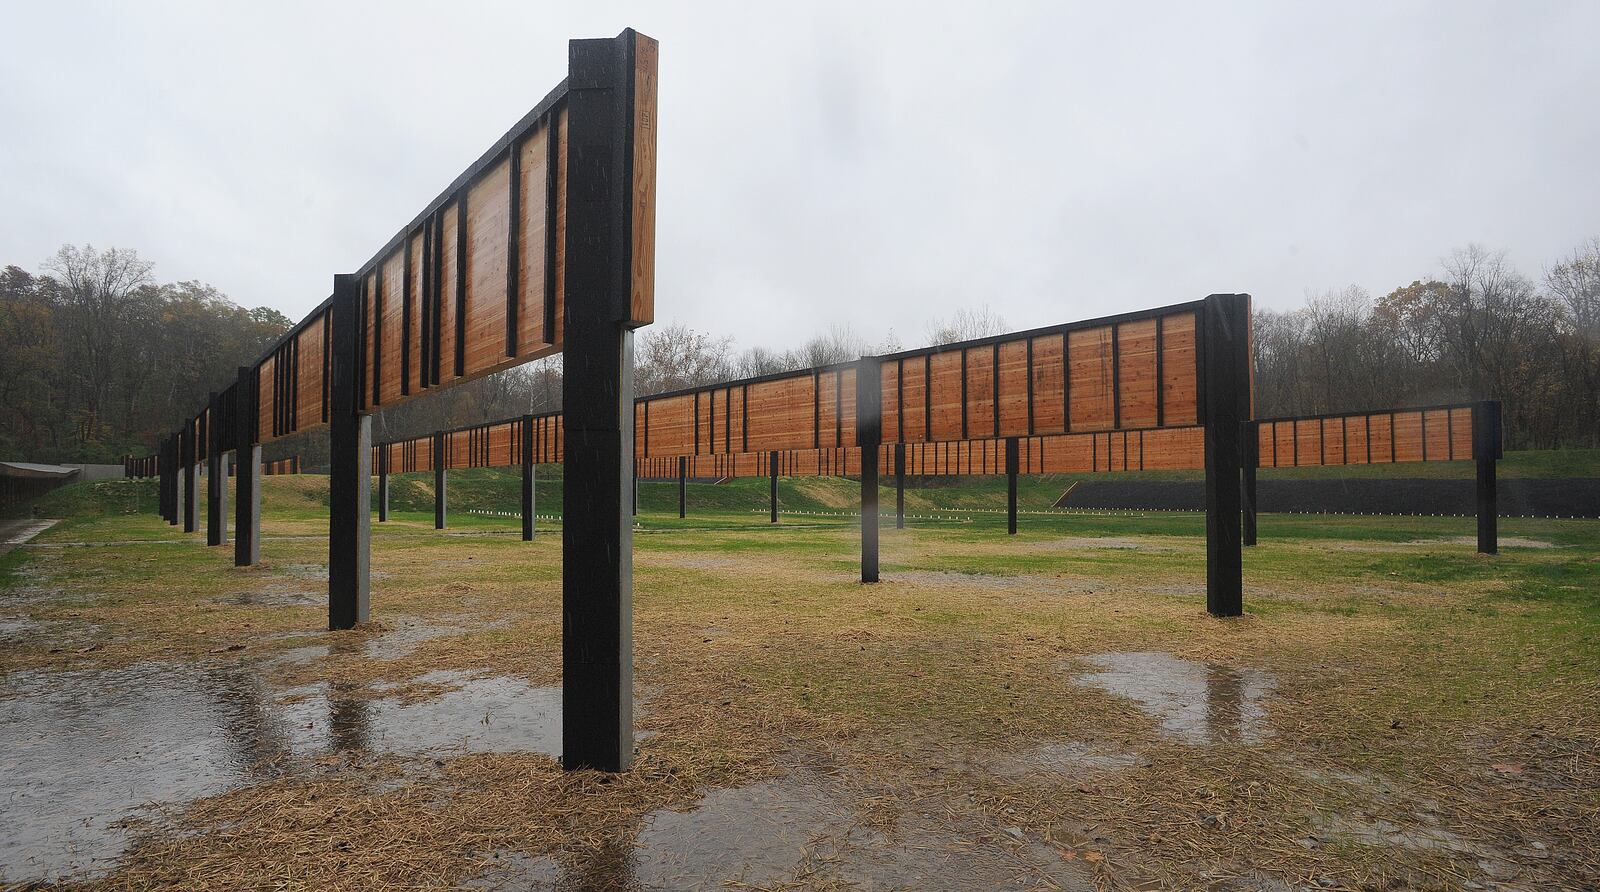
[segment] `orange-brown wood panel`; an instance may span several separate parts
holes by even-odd
[[[1180,313],[1162,317],[1162,361],[1164,421],[1165,426],[1194,425],[1198,419],[1197,362],[1195,343],[1196,313]]]
[[[1345,452],[1347,444],[1346,418],[1340,418],[1328,418],[1323,423],[1323,444],[1324,464],[1329,465],[1347,464]]]
[[[1272,422],[1264,422],[1257,425],[1257,461],[1259,467],[1270,467],[1274,466],[1273,442],[1275,427]]]
[[[298,336],[299,347],[298,376],[298,431],[306,431],[323,423],[322,397],[323,377],[323,319],[319,317],[307,325]]]
[[[1472,408],[1455,408],[1450,410],[1450,447],[1448,457],[1452,460],[1472,460]]]
[[[411,395],[421,394],[422,386],[422,341],[423,333],[421,305],[423,258],[423,239],[420,230],[408,237],[405,248],[410,277],[410,288],[405,298],[410,308],[409,359],[408,390]]]
[[[1048,335],[1034,339],[1033,347],[1034,401],[1034,432],[1039,433],[1054,433],[1063,431],[1063,368],[1062,364],[1065,336]]]
[[[1069,332],[1069,363],[1070,421],[1072,431],[1098,430],[1109,429],[1114,422],[1112,398],[1113,381],[1111,357],[1111,327],[1106,326]]]
[[[632,184],[631,256],[632,260],[630,319],[637,325],[649,324],[654,318],[655,207],[656,201],[656,139],[658,43],[653,39],[641,35],[636,38],[633,102]]]
[[[456,272],[457,220],[456,202],[450,202],[441,209],[439,216],[440,225],[437,237],[441,241],[438,281],[440,285],[438,295],[439,331],[439,379],[441,385],[449,385],[454,379],[456,292],[457,276]]]
[[[1450,436],[1452,432],[1449,410],[1430,410],[1423,413],[1423,425],[1425,432],[1423,447],[1424,460],[1433,461],[1448,460],[1451,448]]]
[[[903,410],[906,442],[919,442],[925,440],[927,431],[926,426],[925,396],[927,392],[924,380],[927,368],[927,360],[924,356],[904,359],[904,377]]]
[[[807,448],[812,447],[814,392],[812,378],[808,373],[792,377],[754,383],[748,386],[749,412],[749,448],[754,451]]]
[[[546,293],[548,192],[549,130],[548,124],[523,140],[519,148],[519,182],[513,185],[518,191],[518,282],[519,286],[518,335],[518,353],[532,351],[537,344],[548,343],[544,325]]]
[[[1315,418],[1299,421],[1294,427],[1296,443],[1295,466],[1317,466],[1322,464],[1320,448],[1322,444],[1319,422]]]
[[[841,392],[839,400],[841,415],[836,446],[851,446],[855,444],[856,418],[856,371],[854,367],[838,370],[836,375]]]
[[[881,390],[880,395],[880,404],[882,408],[882,419],[881,436],[884,443],[900,442],[900,401],[899,362],[884,362],[880,371]]]
[[[1156,321],[1151,319],[1124,323],[1116,326],[1119,367],[1120,425],[1124,428],[1155,427],[1158,421],[1157,411]]]
[[[564,327],[564,306],[566,257],[565,252],[567,209],[568,200],[567,187],[570,150],[568,138],[567,109],[564,102],[559,111],[557,169],[558,184],[556,218],[557,230],[555,234],[556,240],[555,298],[557,305],[554,315],[555,343],[562,344]]]
[[[403,301],[404,251],[397,250],[381,263],[383,273],[381,286],[382,306],[381,380],[379,380],[379,394],[382,406],[398,402],[401,396],[404,308]],[[302,351],[301,368],[304,372],[306,353]]]
[[[264,442],[274,439],[273,428],[273,421],[275,409],[273,384],[276,372],[276,357],[270,354],[259,366],[257,399],[258,411],[257,425],[259,441]]]
[[[1402,462],[1422,460],[1422,412],[1396,412],[1394,416],[1394,459]]]
[[[966,436],[973,439],[995,436],[994,411],[995,403],[993,395],[995,350],[992,346],[970,348],[967,352],[967,420]]]
[[[843,398],[839,392],[837,375],[830,372],[822,372],[817,379],[817,415],[818,421],[816,446],[836,446],[839,428],[835,423],[840,416],[839,406],[836,402],[836,398]]]
[[[998,389],[1000,396],[1000,427],[997,436],[1024,436],[1029,434],[1029,404],[1028,393],[1029,383],[1028,344],[1027,339],[1006,342],[998,346],[1000,379]]]
[[[1373,463],[1383,463],[1395,461],[1393,434],[1390,415],[1386,413],[1369,415],[1367,421],[1370,431],[1371,459]]]
[[[510,179],[509,160],[502,160],[485,171],[469,188],[467,201],[466,312],[465,372],[469,376],[479,374],[501,363],[506,358],[506,278],[509,238]]]
[[[932,440],[959,440],[962,436],[962,386],[961,369],[962,363],[960,350],[931,355],[929,359],[930,367],[929,385],[931,389],[932,415]]]

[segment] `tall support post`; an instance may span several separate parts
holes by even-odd
[[[369,555],[371,514],[371,416],[364,413],[358,391],[360,352],[360,290],[358,276],[336,274],[332,304],[331,369],[329,392],[330,493],[329,570],[329,629],[348,629],[369,619],[370,605]]]
[[[235,566],[254,566],[260,562],[261,472],[261,446],[256,441],[256,425],[259,412],[255,372],[251,367],[239,367],[236,394],[236,429],[235,556]]]
[[[167,517],[169,525],[177,525],[181,523],[181,436],[177,432],[168,437],[168,461],[170,478],[169,483]]]
[[[637,468],[635,468],[632,476],[631,493],[631,512],[633,516],[637,516],[638,512],[639,496],[639,478]]]
[[[1202,311],[1201,350],[1201,409],[1204,436],[1207,549],[1207,611],[1215,616],[1226,617],[1242,615],[1241,489],[1243,456],[1242,433],[1250,411],[1250,296],[1243,294],[1219,294],[1206,297]]]
[[[159,479],[158,500],[160,516],[164,521],[171,523],[174,516],[172,509],[175,480],[174,465],[171,456],[171,437],[162,439],[158,452]]]
[[[779,458],[777,450],[772,450],[769,455],[769,486],[770,522],[774,524],[779,523],[778,485],[779,467]]]
[[[181,435],[182,440],[181,473],[183,495],[181,508],[184,533],[194,533],[197,529],[197,509],[198,491],[197,468],[197,431],[195,423],[192,419],[186,422],[184,430]]]
[[[573,159],[568,168],[565,285],[563,604],[563,766],[568,769],[625,770],[633,758],[632,520],[627,497],[634,461],[633,329],[649,323],[653,315],[654,254],[656,42],[629,29],[612,39],[572,41],[569,45],[567,140]]]
[[[437,431],[433,436],[432,449],[434,476],[434,502],[435,528],[441,530],[447,528],[447,511],[446,507],[447,487],[445,445],[448,435]]]
[[[1254,421],[1245,422],[1242,440],[1243,457],[1242,478],[1242,545],[1254,547],[1257,543],[1257,472],[1260,460],[1259,423]]]
[[[863,583],[879,582],[879,495],[878,478],[881,444],[881,366],[877,360],[863,357],[856,364],[856,440],[861,452],[861,579]]]
[[[678,505],[679,519],[686,518],[686,491],[687,469],[687,457],[681,455],[678,459]]]
[[[377,481],[378,519],[380,523],[388,521],[389,509],[389,466],[390,450],[388,444],[377,446]]]
[[[1019,458],[1019,442],[1014,436],[1005,441],[1005,456],[1008,492],[1007,510],[1008,522],[1008,535],[1015,535],[1017,531],[1017,517]]]
[[[904,491],[905,477],[905,466],[906,452],[904,443],[896,443],[894,451],[894,467],[896,483],[896,529],[904,529],[905,523],[905,495]]]
[[[536,504],[535,497],[536,467],[534,461],[534,421],[532,415],[525,415],[522,420],[520,460],[522,468],[521,497],[522,541],[532,541],[535,537],[535,514]]]
[[[1478,402],[1473,411],[1473,454],[1476,464],[1476,497],[1478,544],[1477,551],[1482,554],[1498,554],[1498,521],[1496,461],[1503,453],[1502,403],[1496,399]]]
[[[221,403],[216,391],[209,394],[209,420],[207,426],[207,546],[217,546],[226,544],[228,464],[224,450],[221,417]]]

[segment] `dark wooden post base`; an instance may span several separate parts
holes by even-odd
[[[1205,298],[1200,334],[1203,425],[1206,470],[1207,550],[1207,609],[1213,616],[1226,617],[1242,615],[1242,434],[1249,410],[1249,353],[1250,297],[1242,294],[1216,295]]]
[[[329,391],[330,495],[329,573],[329,629],[348,629],[369,619],[370,605],[369,559],[371,511],[371,416],[363,412],[358,392],[359,279],[353,275],[335,275],[331,340],[331,369]]]

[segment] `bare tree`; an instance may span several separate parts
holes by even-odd
[[[726,380],[732,375],[731,338],[710,336],[676,321],[657,328],[649,328],[639,339],[635,353],[635,390],[641,394],[659,393]]]
[[[1004,318],[995,312],[986,303],[978,309],[960,308],[947,321],[936,318],[929,321],[926,331],[929,344],[937,345],[975,339],[1004,333],[1007,327]]]
[[[101,252],[89,245],[79,248],[67,244],[43,265],[58,277],[62,285],[62,331],[75,350],[75,360],[83,386],[81,394],[83,418],[79,428],[85,441],[99,434],[100,415],[118,375],[130,343],[131,297],[138,289],[150,283],[151,263],[141,260],[135,251],[113,248]]]

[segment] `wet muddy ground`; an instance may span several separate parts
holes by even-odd
[[[997,556],[1013,562],[994,574],[966,561],[983,541],[903,533],[899,559],[929,566],[886,573],[888,584],[865,590],[816,558],[850,535],[811,530],[813,553],[775,555],[662,536],[638,558],[638,767],[622,779],[562,772],[555,542],[508,554],[506,537],[396,538],[375,548],[375,625],[356,633],[319,632],[324,573],[310,541],[257,572],[191,565],[122,591],[106,582],[151,544],[71,550],[68,535],[43,543],[0,597],[0,825],[0,884],[70,883],[111,888],[463,888],[493,890],[844,889],[1583,889],[1597,876],[1595,709],[1574,694],[1598,688],[1576,639],[1530,639],[1530,616],[1501,601],[1489,617],[1481,589],[1462,599],[1373,569],[1336,591],[1269,578],[1255,591],[1263,612],[1229,624],[1204,617],[1193,578],[1149,562],[1185,560],[1168,536],[1041,536]],[[1517,639],[1478,641],[1514,623]],[[168,614],[200,630],[175,636]]]

